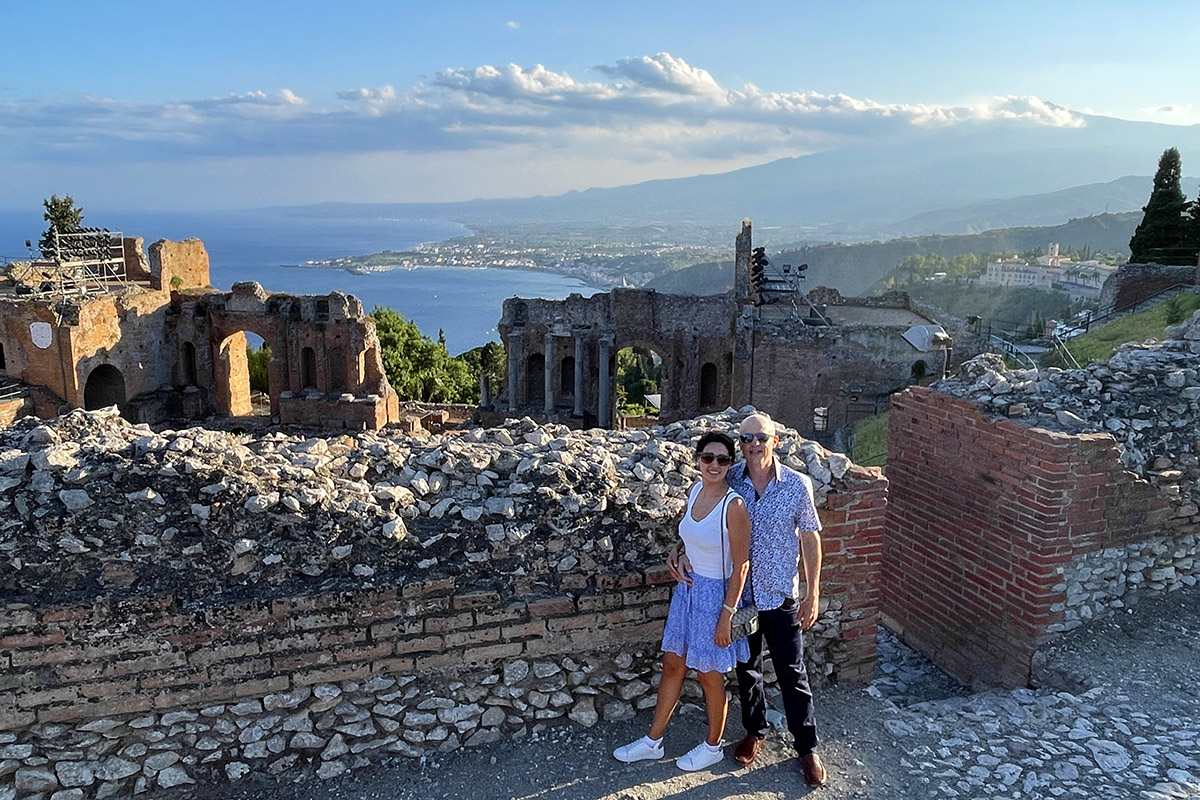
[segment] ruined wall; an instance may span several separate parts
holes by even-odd
[[[1196,267],[1165,266],[1153,264],[1125,264],[1105,280],[1100,292],[1098,315],[1126,309],[1149,297],[1178,284],[1191,285],[1198,283]]]
[[[810,437],[816,437],[862,417],[886,411],[887,395],[911,383],[911,366],[919,357],[940,365],[942,353],[916,353],[893,329],[865,327],[853,328],[822,328],[804,325],[798,322],[762,327],[762,332],[755,334],[750,358],[735,360],[735,402],[747,402],[770,411],[773,416]],[[826,431],[817,430],[814,423],[814,408],[829,408]]]
[[[201,240],[192,238],[178,243],[167,240],[158,240],[149,247],[149,270],[153,288],[165,291],[175,291],[205,287],[210,284],[210,267],[208,254]]]
[[[138,282],[151,282],[153,278],[142,237],[126,237],[122,241],[127,280]]]
[[[0,302],[0,320],[5,330],[7,373],[27,384],[45,387],[72,406],[83,406],[88,380],[97,366],[108,365],[118,370],[124,381],[126,398],[156,388],[170,381],[170,364],[163,359],[164,344],[165,294],[130,289],[122,292],[102,295],[64,306],[58,314],[51,303],[27,299]],[[45,338],[35,338],[34,326],[40,326]]]
[[[534,733],[547,723],[621,719],[652,705],[659,639],[669,591],[661,564],[692,479],[691,444],[702,430],[736,426],[737,415],[707,417],[646,432],[574,432],[513,421],[501,428],[419,439],[370,433],[311,439],[274,434],[254,441],[196,429],[155,434],[107,414],[75,412],[50,424],[21,423],[0,435],[0,552],[24,565],[1,576],[0,647],[0,785],[22,797],[75,787],[86,797],[128,794],[144,786],[239,778],[253,771],[313,770],[326,778],[384,756],[421,754]],[[816,680],[864,681],[872,676],[886,480],[786,431],[779,457],[812,476],[825,529],[822,613],[809,638],[810,667]]]
[[[171,352],[176,358],[172,380],[176,386],[187,386],[190,374],[221,415],[242,416],[251,413],[246,355],[246,332],[258,334],[273,353],[268,366],[270,409],[284,423],[355,429],[377,428],[399,419],[398,399],[384,376],[374,323],[357,298],[337,292],[326,295],[306,296],[268,292],[255,282],[236,283],[228,293],[211,292],[179,298],[166,326]],[[191,358],[194,370],[185,366]]]
[[[1005,371],[998,357],[981,357],[937,391],[912,388],[894,398],[890,420],[888,474],[891,482],[884,556],[884,613],[903,638],[963,680],[986,685],[1027,685],[1038,647],[1054,636],[1131,602],[1143,591],[1167,591],[1194,586],[1200,573],[1199,459],[1193,445],[1200,414],[1200,329],[1194,319],[1162,346],[1126,345],[1111,361],[1064,372]]]
[[[0,427],[9,425],[18,419],[34,412],[34,406],[31,396],[19,396],[0,400]]]
[[[499,330],[509,357],[510,377],[497,393],[502,407],[546,413],[545,371],[549,371],[552,414],[583,417],[588,424],[610,425],[615,398],[615,356],[619,349],[638,346],[652,351],[662,359],[661,419],[668,421],[728,407],[731,398],[730,329],[736,306],[729,296],[699,297],[663,294],[644,290],[616,289],[586,298],[576,294],[559,301],[512,298],[506,300]],[[574,376],[563,372],[566,358],[572,361],[582,354],[583,378],[578,388],[582,395],[578,405]],[[701,371],[709,363],[715,377],[708,390],[714,401],[701,403]],[[608,381],[602,381],[602,361],[608,364]],[[545,364],[542,371],[531,363]]]

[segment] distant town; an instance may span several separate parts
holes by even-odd
[[[404,251],[387,250],[374,254],[307,261],[296,266],[304,268],[340,269],[359,274],[429,267],[490,268],[543,271],[571,277],[598,288],[618,286],[641,287],[659,275],[702,262],[728,257],[720,249],[703,245],[657,242],[641,243],[573,241],[571,237],[541,233],[518,236],[508,232],[502,235],[479,235],[426,244]]]

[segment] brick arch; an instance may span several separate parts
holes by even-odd
[[[125,379],[118,368],[110,364],[100,364],[90,371],[86,380],[84,391],[84,408],[89,411],[114,405],[121,406],[126,400]]]
[[[262,325],[255,325],[253,320],[246,320],[249,324],[239,326],[232,324],[233,330],[227,330],[214,326],[213,368],[215,389],[213,401],[221,413],[231,416],[248,416],[253,412],[250,400],[249,375],[246,354],[247,343],[246,332],[254,333],[263,339],[264,345],[270,348],[272,354],[268,369],[268,391],[272,413],[277,413],[279,396],[282,390],[280,378],[283,355],[275,332]]]

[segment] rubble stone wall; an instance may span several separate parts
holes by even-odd
[[[1100,293],[1098,315],[1126,309],[1162,291],[1178,284],[1190,285],[1198,283],[1196,267],[1168,266],[1153,264],[1125,264],[1105,280]]]
[[[890,418],[888,475],[891,482],[884,556],[883,614],[901,636],[964,681],[985,685],[1022,686],[1029,683],[1035,650],[1054,634],[1083,624],[1099,614],[1130,601],[1137,589],[1166,590],[1194,584],[1198,572],[1196,507],[1173,487],[1158,486],[1127,469],[1112,433],[1070,433],[1043,429],[1015,419],[995,418],[973,401],[914,386],[894,399]]]
[[[274,433],[258,438],[195,429],[155,433],[106,412],[73,412],[48,424],[25,419],[0,435],[0,791],[23,799],[67,790],[74,797],[126,796],[145,786],[238,778],[252,771],[313,770],[327,778],[385,756],[414,755],[531,734],[556,721],[588,725],[652,706],[660,639],[670,588],[662,564],[695,471],[690,448],[705,429],[733,429],[746,412],[715,415],[642,432],[575,431],[511,419],[499,428],[417,438],[375,432],[311,438]],[[784,429],[778,456],[812,477],[824,526],[821,615],[808,637],[808,666],[817,681],[868,681],[873,673],[887,480]]]

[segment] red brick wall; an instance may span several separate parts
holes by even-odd
[[[883,618],[907,641],[965,682],[977,685],[1022,686],[1029,682],[1033,651],[1051,635],[1047,627],[1062,620],[1062,612],[1051,609],[1066,600],[1062,572],[1076,556],[1162,534],[1169,525],[1186,525],[1186,519],[1172,521],[1168,499],[1123,469],[1112,437],[1106,434],[1069,435],[1038,429],[1007,419],[991,419],[969,402],[914,386],[894,397],[890,418],[888,476],[891,482],[884,547]]]
[[[831,656],[839,680],[851,683],[866,683],[874,677],[876,636],[880,607],[880,594],[886,509],[888,500],[888,481],[882,477],[877,469],[854,467],[852,474],[861,487],[853,493],[829,493],[820,514],[823,526],[822,597],[841,603],[840,637],[833,643]]]

